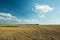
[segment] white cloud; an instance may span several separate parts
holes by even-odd
[[[39,23],[38,20],[34,19],[26,19],[25,21],[25,19],[22,21],[30,24],[38,24]]]
[[[15,18],[17,18],[9,13],[0,13],[0,16],[8,17]]]
[[[39,12],[46,13],[50,11],[52,11],[53,8],[49,7],[51,6],[45,5],[41,5],[37,4],[35,7],[35,10]]]
[[[36,23],[38,23],[38,20],[35,19],[31,19],[31,22]]]
[[[13,14],[7,13],[0,13],[0,22],[7,23],[9,23],[13,24],[11,23],[16,24],[14,23],[19,24],[17,23],[22,24],[20,23],[27,24],[25,23],[31,24],[35,24],[39,22],[35,19],[20,19],[15,16],[11,15]]]
[[[0,20],[3,20],[5,18],[1,16],[0,15]]]
[[[6,24],[8,22],[12,22],[13,24],[13,21],[17,22],[21,22],[21,19],[19,19],[15,16],[11,15],[13,14],[7,13],[0,13],[0,21],[6,21]]]
[[[43,14],[41,15],[39,15],[39,17],[44,18],[46,16]]]
[[[48,12],[53,10],[53,8],[48,5],[44,5],[36,4],[32,10],[37,13],[38,13],[38,15],[44,16],[44,14]]]

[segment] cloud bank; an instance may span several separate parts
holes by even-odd
[[[0,21],[3,21],[1,22],[6,21],[6,23],[8,23],[12,22],[13,24],[13,21],[17,22],[21,22],[21,20],[17,18],[18,17],[11,15],[13,14],[7,13],[0,13]]]
[[[35,24],[39,22],[35,19],[20,19],[15,16],[14,16],[10,13],[0,13],[0,22],[4,23],[8,24],[6,23],[11,24]]]

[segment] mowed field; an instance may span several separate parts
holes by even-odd
[[[60,25],[44,25],[32,24],[22,24],[18,25],[14,24],[16,25],[8,24],[10,25],[6,24],[8,25],[1,24],[0,27],[0,40],[60,40]],[[13,27],[10,27],[11,26]]]

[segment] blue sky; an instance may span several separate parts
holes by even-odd
[[[60,0],[0,0],[0,24],[60,24]]]

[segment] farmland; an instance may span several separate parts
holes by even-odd
[[[44,25],[30,24],[6,24],[8,25],[4,24],[1,24],[0,27],[0,40],[60,40],[60,25]]]

